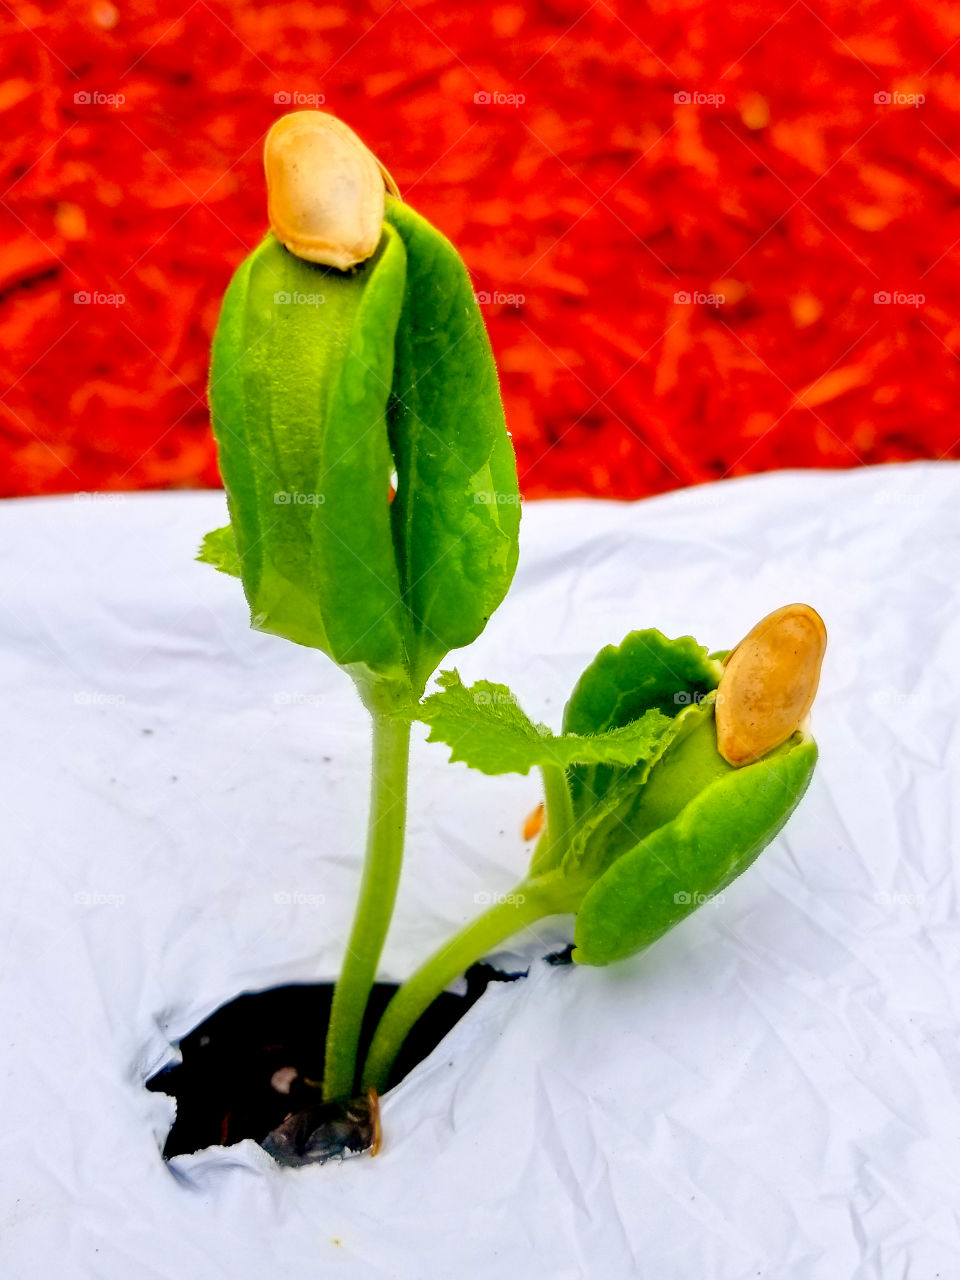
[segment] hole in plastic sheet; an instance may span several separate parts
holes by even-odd
[[[167,1093],[177,1100],[177,1115],[162,1152],[166,1159],[216,1145],[232,1145],[250,1137],[261,1143],[291,1115],[316,1107],[320,1101],[326,1029],[334,985],[290,985],[239,997],[221,1007],[179,1042],[183,1062],[164,1069],[145,1082],[148,1090]],[[487,964],[474,965],[466,974],[466,994],[444,993],[430,1006],[406,1041],[389,1083],[397,1083],[427,1057],[493,982],[514,981],[526,972],[504,973]],[[379,1019],[396,986],[378,983],[374,988],[363,1027],[360,1056],[362,1060]]]

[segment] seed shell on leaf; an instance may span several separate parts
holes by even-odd
[[[826,627],[818,613],[809,604],[789,604],[764,617],[728,655],[718,689],[716,708],[717,747],[728,764],[738,767],[759,759],[787,740],[801,725],[810,710],[816,694],[827,641]]]

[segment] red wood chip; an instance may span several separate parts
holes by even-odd
[[[392,171],[406,197],[457,243],[471,268],[492,335],[526,495],[601,494],[632,497],[719,477],[782,467],[835,466],[957,454],[960,240],[957,9],[927,0],[732,6],[691,3],[642,9],[623,0],[463,6],[448,0],[311,5],[289,0],[270,5],[38,0],[0,8],[8,68],[0,89],[3,261],[0,280],[2,494],[217,484],[205,399],[209,343],[227,279],[266,229],[260,145],[270,123],[287,110],[321,105],[352,125]]]

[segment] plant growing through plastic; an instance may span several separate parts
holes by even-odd
[[[575,962],[603,965],[643,948],[745,869],[782,826],[806,788],[817,750],[802,724],[814,694],[825,637],[818,615],[799,605],[770,616],[723,662],[688,637],[670,641],[656,631],[639,631],[600,653],[573,690],[559,735],[529,721],[508,689],[484,681],[465,689],[455,671],[442,674],[440,690],[424,697],[427,682],[448,653],[475,640],[510,586],[517,559],[519,492],[493,357],[466,269],[448,241],[398,198],[390,176],[346,125],[320,112],[296,112],[273,125],[265,150],[271,232],[239,267],[226,292],[213,345],[209,399],[231,524],[206,536],[200,558],[241,579],[254,627],[325,652],[352,678],[372,720],[372,769],[367,844],[357,903],[327,1031],[323,1097],[346,1100],[362,1085],[382,1091],[402,1040],[434,998],[470,964],[526,924],[549,914],[575,914]],[[381,1020],[361,1075],[357,1058],[360,1030],[394,905],[403,852],[410,729],[417,718],[453,757],[487,773],[542,771],[547,821],[528,872],[517,888],[434,955],[400,988]]]
[[[352,1091],[360,1027],[392,912],[401,864],[407,787],[409,719],[396,713],[419,698],[429,676],[448,651],[473,641],[507,590],[516,564],[519,510],[515,464],[503,417],[495,366],[467,273],[453,247],[410,208],[391,197],[385,207],[384,183],[359,139],[321,113],[303,112],[279,120],[266,143],[273,222],[284,229],[287,216],[303,236],[303,219],[288,211],[308,162],[317,165],[329,185],[311,209],[322,245],[324,227],[334,223],[329,256],[336,256],[337,227],[367,222],[371,194],[379,211],[369,257],[347,270],[319,266],[291,252],[271,233],[238,269],[225,296],[211,356],[211,409],[232,524],[207,536],[202,556],[241,577],[255,627],[324,651],[353,678],[373,721],[373,763],[367,850],[356,912],[336,990],[327,1041],[324,1093],[334,1098]]]

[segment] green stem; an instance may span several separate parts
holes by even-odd
[[[537,844],[531,863],[530,872],[535,876],[559,866],[574,826],[572,799],[565,769],[557,765],[542,765],[541,772],[544,786],[545,808],[544,830]]]
[[[335,988],[327,1033],[323,1090],[326,1099],[346,1097],[354,1093],[359,1038],[365,1012],[393,910],[401,866],[405,824],[410,725],[405,719],[373,714],[373,763],[366,853],[356,910],[340,976]]]
[[[404,1041],[418,1019],[450,983],[481,958],[523,928],[540,919],[567,909],[564,904],[558,905],[537,884],[523,881],[513,893],[506,895],[435,952],[396,992],[384,1013],[376,1031],[363,1071],[363,1088],[374,1087],[381,1093],[385,1090],[393,1064]]]

